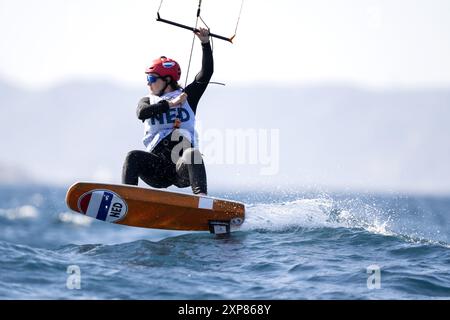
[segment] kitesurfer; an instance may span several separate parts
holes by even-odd
[[[210,43],[210,35],[208,29],[200,28],[196,34],[201,43],[203,53],[201,70],[196,76],[193,82],[183,90],[178,83],[181,76],[181,69],[178,63],[174,60],[164,57],[157,59],[146,69],[147,83],[151,93],[140,100],[137,109],[137,117],[144,123],[145,133],[143,141],[147,151],[136,150],[129,152],[123,165],[122,184],[138,185],[139,178],[152,187],[157,188],[165,188],[174,185],[180,188],[191,187],[194,194],[207,195],[207,179],[205,167],[202,156],[197,145],[195,130],[196,111],[199,101],[206,89],[212,76],[214,67],[212,49]]]

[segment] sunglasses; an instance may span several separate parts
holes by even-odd
[[[148,84],[152,84],[156,82],[157,82],[158,78],[159,80],[160,78],[159,76],[151,75],[147,75],[147,82]]]

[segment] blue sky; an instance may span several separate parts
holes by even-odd
[[[268,1],[246,0],[235,45],[215,41],[216,70],[215,79],[219,81],[248,84],[337,82],[376,87],[441,87],[450,85],[450,2],[445,0],[396,0],[392,1],[372,0],[322,0],[308,1],[288,0]],[[46,87],[75,78],[90,79],[106,79],[126,85],[138,85],[142,83],[142,70],[153,58],[163,54],[178,59],[184,68],[187,64],[191,42],[190,33],[154,21],[160,0],[133,0],[129,1],[109,0],[0,0],[0,77],[12,82],[29,87]],[[213,31],[229,35],[233,33],[241,1],[204,0],[203,5],[203,16]],[[162,16],[193,25],[197,0],[165,0],[161,12]]]

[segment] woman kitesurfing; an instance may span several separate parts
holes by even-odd
[[[146,69],[147,83],[151,93],[139,101],[137,109],[137,117],[144,122],[145,134],[143,141],[147,151],[132,150],[127,156],[123,167],[122,184],[137,185],[139,177],[149,185],[155,188],[165,188],[174,185],[180,188],[191,187],[194,194],[207,195],[207,179],[204,163],[196,142],[195,129],[195,120],[198,103],[208,85],[213,73],[214,64],[208,29],[201,28],[194,34],[200,39],[203,53],[201,70],[197,75],[192,83],[183,90],[178,83],[181,76],[181,68],[176,61],[163,56],[157,59]]]
[[[190,27],[161,17],[159,12],[163,2],[162,0],[157,15],[157,21],[193,31],[195,35],[201,42],[203,55],[201,71],[197,74],[193,82],[183,89],[178,82],[181,76],[181,67],[175,60],[163,56],[153,61],[151,65],[145,71],[150,94],[140,100],[137,109],[137,117],[144,122],[145,134],[143,141],[147,151],[136,150],[129,152],[123,165],[122,184],[137,185],[140,178],[149,185],[155,188],[166,188],[173,185],[182,188],[191,186],[193,193],[199,195],[207,195],[207,180],[205,167],[202,156],[198,148],[195,130],[196,113],[198,104],[208,85],[213,74],[214,66],[210,37],[232,42],[236,34],[242,9],[243,1],[236,26],[235,33],[232,37],[226,37],[211,33],[207,28],[196,28],[200,19],[205,24],[200,15],[202,1],[199,0],[195,27]],[[192,56],[193,46],[192,48],[187,75],[188,75]]]
[[[200,17],[200,0],[197,16],[197,24],[193,28],[161,18],[158,10],[158,21],[177,26],[194,32],[190,59],[186,74],[186,80],[184,89],[179,83],[182,74],[180,66],[176,60],[163,56],[152,61],[145,70],[145,78],[149,93],[138,102],[137,111],[137,118],[143,122],[145,128],[143,142],[146,150],[135,150],[128,153],[124,162],[122,172],[122,185],[80,182],[71,186],[66,195],[67,206],[73,210],[102,221],[137,227],[176,230],[209,231],[215,234],[229,234],[233,228],[241,226],[245,218],[245,205],[238,202],[208,197],[206,170],[202,155],[199,151],[195,128],[197,110],[199,102],[210,82],[214,69],[212,38],[231,41],[234,37],[228,38],[209,32],[209,28],[196,28]],[[188,84],[190,64],[196,39],[200,39],[202,50],[202,67],[192,82]],[[191,187],[195,196],[157,190],[171,186],[182,188]],[[140,179],[153,188],[136,188]]]

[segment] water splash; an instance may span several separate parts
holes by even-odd
[[[89,217],[78,214],[76,214],[69,212],[61,212],[58,216],[58,221],[59,221],[63,223],[72,224],[78,226],[87,227],[91,225],[93,220]]]
[[[39,213],[38,209],[36,207],[29,205],[25,205],[17,208],[7,209],[0,209],[0,217],[3,217],[9,220],[22,220],[33,219],[38,217]]]
[[[258,204],[248,205],[246,209],[246,219],[245,223],[240,229],[244,231],[253,230],[282,231],[294,227],[320,227],[327,226],[329,219],[327,212],[332,206],[332,202],[326,199],[304,199],[276,204]]]
[[[330,228],[361,228],[371,233],[390,235],[394,234],[390,228],[391,221],[389,216],[386,217],[380,209],[368,206],[359,207],[355,209],[342,208],[339,201],[327,198],[320,198],[316,199],[303,199],[275,204],[253,204],[247,206],[247,212],[246,221],[240,230],[247,231],[251,230],[282,231],[288,229],[297,227],[302,228],[321,228],[325,227]]]
[[[411,214],[384,208],[382,204],[369,201],[367,199],[355,198],[337,200],[330,198],[317,198],[315,199],[303,199],[279,203],[263,204],[259,203],[247,205],[246,221],[240,230],[245,231],[259,230],[273,232],[278,232],[298,228],[336,228],[361,229],[373,234],[398,237],[408,242],[443,246],[448,247],[448,243],[438,230],[432,233],[427,232],[428,225],[421,225],[414,229],[410,227]]]

